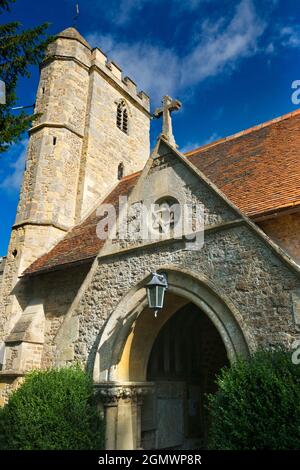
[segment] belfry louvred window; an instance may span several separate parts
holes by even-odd
[[[117,117],[116,119],[117,127],[125,133],[128,134],[128,111],[126,107],[126,105],[124,101],[122,101],[118,104],[117,109]]]
[[[128,133],[128,113],[126,107],[123,112],[123,130],[124,132]]]

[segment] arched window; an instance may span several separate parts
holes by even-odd
[[[123,178],[124,174],[124,164],[121,162],[118,166],[118,180],[121,180]]]
[[[128,134],[128,112],[125,101],[122,100],[118,105],[117,108],[117,114],[116,121],[117,127],[125,133]]]

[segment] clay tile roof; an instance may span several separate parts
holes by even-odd
[[[199,148],[186,154],[187,158],[224,192],[231,201],[249,216],[256,216],[260,214],[300,205],[300,109],[293,112],[247,130]]]
[[[281,117],[186,153],[186,157],[225,193],[227,197],[249,216],[255,216],[300,205],[300,109]],[[91,261],[95,258],[103,243],[96,235],[96,226],[99,220],[95,211],[79,225],[75,227],[49,252],[36,260],[23,274],[32,274],[61,268],[67,265],[87,261]],[[114,204],[116,208],[119,195],[129,194],[141,172],[137,172],[122,179],[118,185],[103,202]]]
[[[56,38],[57,37],[70,39],[74,39],[80,42],[84,45],[90,49],[91,49],[91,47],[88,43],[74,27],[70,27],[57,34]]]
[[[31,274],[39,272],[44,272],[51,271],[59,266],[72,265],[88,261],[92,262],[95,257],[105,242],[98,238],[96,232],[96,227],[100,219],[95,210],[80,224],[69,231],[65,237],[60,241],[47,253],[39,258],[26,269],[23,274]],[[124,195],[128,195],[138,179],[139,172],[123,178],[117,186],[103,202],[114,205],[116,209],[118,208],[119,196]]]

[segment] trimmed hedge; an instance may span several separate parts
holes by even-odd
[[[10,396],[9,401],[0,411],[0,450],[21,450],[103,449],[104,426],[93,397],[93,386],[91,377],[77,367],[54,369],[43,371],[35,371],[27,375],[22,385]]]
[[[230,368],[222,370],[217,380],[219,390],[216,394],[208,396],[211,419],[209,438],[209,448],[214,449],[243,450],[270,449],[300,449],[300,365],[293,365],[290,352],[280,349],[275,350],[258,351],[247,360],[240,359]]]

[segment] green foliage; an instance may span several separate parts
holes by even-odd
[[[10,11],[10,5],[11,3],[15,3],[16,0],[0,0],[0,13],[2,9],[3,10]]]
[[[19,141],[24,131],[26,131],[36,117],[36,115],[29,115],[25,112],[15,112],[10,108],[15,107],[17,101],[16,88],[19,77],[30,77],[29,67],[40,63],[44,55],[45,50],[52,38],[44,36],[48,26],[48,22],[32,29],[22,30],[20,22],[11,22],[9,23],[0,25],[0,79],[5,82],[6,88],[6,104],[0,104],[0,153],[6,151],[11,143]],[[0,0],[0,14],[4,11],[10,11],[10,3],[14,3],[15,0]],[[33,103],[21,103],[24,105],[30,105]]]
[[[260,351],[251,356],[248,360],[238,360],[236,364],[229,369],[222,369],[217,381],[219,389],[217,393],[208,397],[212,421],[210,432],[209,447],[213,449],[249,450],[267,449],[271,450],[288,449],[300,449],[300,365],[293,365],[291,358],[291,353],[281,349]]]
[[[92,379],[77,366],[72,368],[52,369],[44,371],[35,371],[27,375],[21,387],[12,393],[8,403],[0,412],[0,450],[28,450],[67,449],[103,449],[104,425],[94,401]]]

